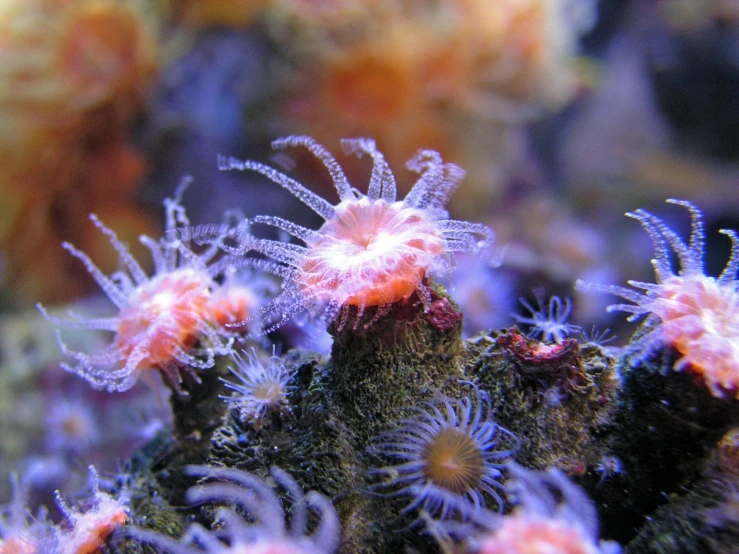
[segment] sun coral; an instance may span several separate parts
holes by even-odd
[[[659,218],[642,209],[626,215],[640,222],[654,243],[656,258],[652,260],[656,277],[656,283],[628,281],[631,286],[645,293],[619,286],[591,284],[578,281],[577,287],[583,290],[593,290],[617,295],[633,303],[609,305],[607,311],[623,311],[631,314],[627,320],[633,321],[645,316],[646,330],[632,341],[627,348],[643,359],[660,347],[672,346],[681,355],[673,367],[677,371],[689,370],[700,376],[714,397],[739,396],[739,295],[737,275],[739,268],[739,235],[733,230],[720,230],[731,239],[732,250],[725,268],[718,278],[706,276],[704,265],[704,225],[701,212],[690,202],[671,199],[666,202],[687,208],[691,214],[692,228],[688,245]],[[675,272],[671,259],[673,251],[679,262],[679,269]]]
[[[89,469],[93,479],[93,493],[94,507],[84,512],[69,507],[57,490],[57,503],[71,526],[71,530],[57,529],[56,538],[56,547],[53,551],[61,554],[101,554],[105,542],[118,527],[124,525],[128,518],[128,499],[125,494],[121,494],[120,498],[116,499],[100,490],[99,477],[94,467],[90,465]]]
[[[329,152],[309,137],[294,136],[274,141],[273,147],[280,149],[290,146],[305,146],[327,166],[340,198],[340,203],[334,206],[289,177],[263,164],[231,158],[218,160],[221,168],[258,171],[284,187],[324,218],[325,222],[317,232],[277,217],[258,216],[253,221],[274,226],[304,241],[306,246],[258,238],[243,233],[238,238],[246,250],[254,250],[272,259],[254,263],[284,278],[284,292],[265,307],[266,332],[272,331],[303,310],[323,310],[322,320],[332,322],[343,308],[343,323],[351,306],[358,309],[357,321],[367,307],[384,308],[417,292],[427,310],[430,304],[430,293],[424,281],[431,274],[448,272],[453,266],[453,251],[476,252],[492,261],[491,248],[495,236],[485,225],[447,219],[444,207],[464,175],[463,170],[454,164],[445,164],[437,152],[422,149],[406,165],[421,176],[403,201],[396,200],[395,178],[383,156],[370,139],[348,139],[341,142],[347,154],[369,155],[374,163],[367,196],[352,187],[338,163]]]
[[[456,400],[440,397],[415,410],[415,415],[398,423],[398,428],[377,437],[371,448],[372,453],[397,459],[400,463],[373,470],[373,474],[387,477],[387,481],[373,485],[373,490],[392,497],[401,496],[412,497],[403,514],[418,508],[444,519],[456,514],[466,519],[476,510],[491,502],[501,510],[504,503],[499,493],[506,490],[499,481],[504,466],[515,454],[520,446],[518,438],[492,421],[490,399],[486,393],[473,386],[475,397]]]
[[[286,406],[288,395],[293,387],[290,383],[296,372],[287,369],[284,363],[279,356],[275,355],[275,347],[267,363],[263,363],[255,349],[251,348],[251,353],[244,351],[242,357],[237,353],[232,354],[237,366],[230,368],[231,372],[241,383],[236,383],[223,379],[227,387],[237,394],[230,397],[222,397],[229,403],[229,408],[237,410],[242,421],[257,421],[271,410],[278,410]]]
[[[246,513],[249,519],[229,508],[218,508],[214,515],[221,528],[217,533],[208,531],[198,524],[191,525],[181,542],[157,533],[133,527],[126,528],[126,532],[140,542],[154,546],[158,552],[181,554],[331,554],[337,551],[340,541],[341,529],[338,516],[331,502],[325,497],[313,491],[305,496],[296,481],[287,472],[273,467],[271,473],[276,482],[286,490],[292,503],[289,528],[286,522],[286,517],[279,495],[262,480],[248,472],[231,469],[202,466],[191,466],[186,469],[190,475],[218,480],[188,489],[187,497],[194,504],[211,503],[235,505]],[[308,521],[307,505],[314,508],[320,518],[313,535],[307,535]],[[202,549],[192,546],[192,541],[202,545]],[[221,541],[222,537],[228,539],[228,545]]]
[[[157,369],[163,372],[175,389],[179,391],[183,371],[198,379],[194,369],[204,369],[214,366],[214,355],[230,353],[231,340],[225,337],[226,333],[211,320],[210,303],[212,291],[218,286],[214,278],[217,271],[208,265],[218,250],[217,245],[197,254],[182,240],[177,237],[178,230],[189,228],[190,223],[181,204],[181,197],[188,180],[178,188],[174,198],[165,199],[167,235],[158,241],[143,235],[140,240],[151,251],[156,273],[149,277],[119,239],[93,215],[91,219],[113,245],[125,270],[107,276],[99,270],[89,257],[68,243],[63,245],[71,254],[82,261],[87,269],[119,311],[115,317],[87,319],[71,313],[71,319],[63,320],[50,316],[39,303],[38,308],[50,322],[60,326],[106,330],[115,334],[111,345],[101,352],[90,354],[69,351],[59,335],[59,343],[63,351],[78,362],[73,366],[63,364],[63,368],[88,380],[94,387],[111,391],[124,391],[132,387],[140,374],[149,369]]]
[[[606,541],[599,542],[597,515],[595,507],[582,490],[569,481],[561,471],[554,469],[539,473],[526,470],[512,463],[511,468],[512,482],[512,494],[516,499],[517,507],[512,515],[505,517],[492,516],[488,523],[493,528],[493,532],[480,534],[471,540],[472,551],[479,554],[527,554],[547,552],[561,554],[617,554],[621,550],[617,544]]]
[[[238,268],[231,266],[225,266],[223,282],[213,293],[209,303],[210,317],[220,328],[226,331],[244,333],[248,331],[248,327],[244,322],[251,319],[257,318],[260,311],[278,292],[279,286],[272,276],[261,274],[248,268]]]

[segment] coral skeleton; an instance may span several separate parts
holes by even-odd
[[[247,514],[248,520],[232,509],[223,507],[216,509],[214,516],[222,530],[218,532],[208,531],[198,524],[192,524],[180,542],[158,533],[134,527],[127,528],[126,533],[141,542],[155,547],[158,552],[177,554],[240,554],[244,553],[297,554],[330,554],[336,552],[340,543],[341,528],[336,510],[327,498],[313,491],[304,495],[298,484],[287,472],[273,466],[270,474],[278,484],[286,490],[292,503],[289,526],[279,496],[265,481],[250,473],[233,469],[198,466],[188,466],[189,475],[217,480],[193,487],[187,491],[187,499],[194,504],[209,503],[235,505]],[[307,534],[309,514],[307,506],[313,507],[320,520],[312,535]],[[201,550],[192,543],[203,545]],[[228,539],[228,545],[220,539]]]
[[[112,391],[125,391],[132,387],[141,373],[149,369],[160,369],[180,393],[183,371],[198,380],[195,369],[207,369],[214,365],[216,356],[230,353],[233,339],[210,319],[210,304],[212,292],[218,285],[214,279],[218,271],[218,265],[208,265],[219,252],[216,244],[196,254],[187,243],[175,237],[177,229],[190,227],[190,223],[181,204],[181,196],[190,180],[185,180],[172,198],[165,200],[167,235],[158,241],[142,235],[139,240],[150,249],[155,264],[155,275],[148,276],[113,231],[103,225],[94,214],[90,216],[94,224],[106,235],[117,252],[125,269],[107,277],[88,256],[68,243],[62,244],[71,254],[81,260],[89,272],[120,312],[114,317],[88,319],[73,313],[65,320],[52,316],[39,304],[38,308],[47,320],[59,326],[104,330],[115,334],[112,343],[101,352],[90,354],[68,350],[58,331],[58,341],[64,353],[77,361],[74,365],[62,364],[63,368],[84,378],[96,388]]]
[[[640,222],[654,243],[656,257],[652,261],[657,283],[627,281],[635,290],[619,286],[576,282],[580,290],[592,290],[617,295],[633,303],[609,305],[607,311],[621,311],[631,314],[627,321],[634,321],[645,316],[646,331],[628,344],[627,351],[638,354],[637,359],[642,360],[661,347],[672,346],[681,355],[674,365],[676,371],[688,370],[700,375],[713,396],[723,398],[734,396],[739,397],[739,295],[737,275],[739,268],[739,236],[736,231],[724,229],[718,231],[730,238],[732,247],[729,259],[722,273],[716,278],[705,274],[704,260],[705,240],[704,222],[700,210],[688,201],[669,199],[668,203],[682,206],[690,212],[692,228],[688,244],[660,219],[648,212],[640,209],[626,215]],[[674,252],[680,268],[675,271],[671,258]]]
[[[371,452],[397,460],[397,464],[375,469],[371,473],[388,479],[372,486],[372,490],[388,497],[409,496],[412,500],[402,512],[406,515],[419,507],[424,513],[438,516],[442,520],[456,516],[466,519],[491,502],[500,510],[503,506],[502,494],[506,489],[500,482],[504,466],[517,452],[520,444],[517,437],[492,421],[489,395],[473,385],[474,398],[465,397],[460,400],[438,397],[427,404],[415,407],[413,416],[398,423],[398,428],[377,437],[371,447]]]
[[[358,309],[357,321],[368,307],[377,307],[380,313],[390,305],[417,293],[426,309],[430,306],[430,292],[424,281],[431,274],[443,274],[451,270],[454,263],[453,252],[462,251],[485,256],[492,262],[493,232],[484,225],[448,219],[444,207],[465,173],[455,164],[444,163],[437,152],[422,149],[406,164],[410,170],[420,174],[419,179],[403,201],[396,200],[396,178],[371,139],[344,139],[341,144],[347,154],[369,155],[374,163],[367,195],[352,187],[337,160],[322,146],[307,136],[293,136],[273,141],[273,148],[280,149],[295,146],[304,146],[320,159],[328,169],[340,198],[339,204],[334,206],[293,179],[261,163],[220,158],[220,169],[252,170],[261,173],[290,191],[326,221],[317,232],[278,217],[257,216],[253,222],[271,225],[305,242],[305,246],[255,237],[242,231],[239,237],[245,251],[252,250],[266,256],[268,260],[253,260],[254,264],[284,278],[284,292],[265,307],[265,333],[274,330],[302,311],[320,312],[322,321],[328,324],[343,310],[341,321],[345,323],[350,306]]]

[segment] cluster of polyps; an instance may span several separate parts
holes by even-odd
[[[431,273],[444,273],[452,268],[454,251],[472,252],[489,256],[494,236],[489,228],[481,224],[450,220],[444,207],[464,175],[464,171],[454,164],[444,163],[437,151],[421,150],[406,165],[421,176],[403,201],[396,200],[396,178],[371,139],[344,139],[341,144],[346,154],[369,155],[374,163],[367,195],[351,186],[338,162],[327,150],[308,136],[291,136],[273,142],[273,148],[280,149],[292,146],[304,146],[320,159],[328,169],[340,198],[339,204],[334,206],[291,178],[261,163],[220,158],[220,169],[255,170],[284,187],[326,220],[317,232],[277,217],[259,215],[253,221],[274,226],[305,242],[305,246],[258,238],[245,234],[239,237],[245,251],[252,250],[267,256],[270,260],[259,260],[254,263],[284,278],[284,292],[265,307],[266,332],[274,330],[302,310],[323,310],[322,319],[328,324],[344,309],[341,321],[345,322],[350,306],[358,310],[357,321],[367,307],[377,307],[380,313],[391,304],[409,298],[415,291],[427,309],[430,304],[430,293],[423,279]]]
[[[76,314],[70,314],[71,319],[63,320],[50,316],[40,304],[39,309],[49,321],[61,326],[105,330],[115,334],[112,343],[102,351],[92,354],[70,351],[57,334],[62,350],[78,362],[74,365],[62,365],[65,369],[86,379],[95,387],[112,391],[124,391],[132,387],[139,375],[149,369],[158,369],[166,375],[174,387],[179,388],[184,370],[197,379],[194,369],[212,368],[215,355],[230,353],[232,341],[212,317],[212,293],[218,286],[214,278],[219,270],[211,262],[218,251],[217,244],[197,254],[177,234],[178,230],[188,228],[190,223],[181,204],[181,196],[188,181],[178,188],[174,198],[165,200],[167,234],[158,242],[144,235],[139,240],[151,250],[156,273],[149,277],[114,232],[105,226],[93,215],[91,220],[108,237],[125,269],[106,277],[87,255],[67,243],[62,244],[70,253],[82,261],[89,272],[119,311],[115,317],[86,319]]]
[[[628,312],[630,321],[646,315],[648,331],[632,342],[629,348],[645,357],[660,346],[673,346],[681,356],[673,368],[678,371],[688,369],[700,375],[713,396],[724,397],[730,394],[739,396],[739,296],[737,274],[739,267],[739,237],[734,230],[720,230],[731,239],[732,248],[729,260],[718,278],[705,275],[704,260],[705,237],[702,213],[688,201],[668,200],[672,204],[683,206],[690,211],[693,225],[688,245],[659,218],[641,209],[626,215],[640,222],[653,241],[656,255],[652,262],[656,276],[656,283],[629,281],[630,286],[646,291],[642,293],[625,287],[577,283],[581,289],[601,291],[617,295],[634,303],[610,305],[607,310]],[[680,268],[677,272],[672,268],[671,259],[673,251],[677,256]]]
[[[305,495],[295,480],[286,472],[274,467],[271,473],[276,482],[286,490],[292,503],[289,527],[279,496],[267,483],[250,473],[233,469],[198,466],[191,466],[186,469],[190,475],[217,480],[188,489],[187,500],[195,504],[211,503],[235,505],[247,514],[248,519],[230,508],[219,508],[213,513],[221,528],[218,532],[209,531],[197,524],[192,524],[180,541],[149,531],[130,526],[125,532],[141,542],[155,547],[157,552],[179,554],[332,554],[338,549],[341,531],[338,515],[330,501],[325,497],[313,491]],[[312,535],[307,535],[308,521],[308,505],[314,508],[319,519],[317,526]],[[193,542],[200,544],[203,548],[192,546]],[[228,545],[221,540],[226,538]]]

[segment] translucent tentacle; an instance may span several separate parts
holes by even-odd
[[[306,148],[320,160],[328,170],[341,200],[352,198],[352,189],[340,165],[329,151],[310,136],[300,136],[295,135],[277,139],[272,142],[272,148],[281,150],[290,147],[302,146]]]
[[[226,158],[220,155],[218,158],[218,165],[220,170],[252,170],[264,175],[290,192],[309,207],[326,220],[333,219],[335,216],[334,206],[293,179],[282,173],[270,167],[260,163],[247,160],[242,161],[232,157]]]
[[[357,139],[344,139],[340,142],[346,154],[354,154],[359,157],[366,153],[372,157],[374,163],[367,195],[372,201],[381,198],[390,203],[396,201],[397,189],[396,182],[394,176],[387,163],[382,153],[377,150],[375,141],[371,139],[361,138]]]

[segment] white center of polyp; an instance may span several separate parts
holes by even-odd
[[[157,314],[169,312],[176,303],[178,299],[172,290],[165,290],[155,294],[151,300],[151,307]]]

